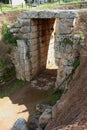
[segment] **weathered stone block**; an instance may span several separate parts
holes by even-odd
[[[31,29],[30,26],[23,26],[25,27],[21,27],[20,32],[25,33],[29,33]]]
[[[39,18],[55,18],[55,12],[51,11],[40,11],[39,14]]]
[[[30,21],[32,20],[28,19],[20,19],[22,18],[18,19],[17,23],[16,21],[14,25],[16,26],[14,27],[21,27],[25,25],[26,27],[26,25],[30,25]]]
[[[66,49],[67,54],[68,53],[71,53],[73,48],[72,49],[72,45],[67,44],[65,49]]]
[[[68,11],[61,11],[63,10],[59,11],[60,13],[59,19],[60,18],[66,18],[70,19],[78,17],[77,13],[75,12],[77,11],[72,11],[66,10]]]
[[[13,130],[28,130],[25,119],[21,118],[19,118],[15,123],[12,129]]]
[[[34,11],[30,12],[28,11],[24,11],[22,15],[22,19],[35,18],[39,18],[38,15],[38,11]]]
[[[73,69],[73,67],[71,66],[65,66],[64,69],[65,73],[69,75],[69,73],[70,75]]]
[[[35,39],[29,39],[28,41],[30,45],[36,45],[38,42],[37,43],[38,39],[37,38]]]
[[[30,39],[30,33],[24,33],[26,34],[21,34],[22,38],[26,39]]]
[[[59,21],[59,34],[70,34],[72,30],[72,29],[69,25],[68,27],[68,23],[66,23],[63,19]]]
[[[39,124],[47,124],[48,122],[51,118],[52,117],[51,112],[53,110],[50,109],[46,109],[40,117],[39,120]]]
[[[35,33],[30,33],[30,37],[31,39],[35,39],[39,37],[38,34],[38,33],[33,32]]]
[[[18,28],[11,28],[10,31],[10,33],[18,33],[20,29]]]

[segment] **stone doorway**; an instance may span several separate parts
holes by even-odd
[[[59,81],[62,82],[68,74],[67,75],[67,71],[71,73],[73,69],[73,64],[75,57],[73,53],[73,50],[75,50],[75,48],[73,44],[74,38],[71,33],[72,33],[74,19],[77,17],[76,13],[72,11],[41,11],[31,12],[25,11],[22,16],[15,24],[15,28],[12,28],[10,31],[14,34],[20,37],[21,37],[22,40],[18,40],[17,42],[17,46],[14,52],[14,62],[13,60],[16,70],[17,78],[20,79],[29,81],[35,77],[41,70],[46,69],[47,57],[48,49],[51,37],[53,32],[56,35],[53,35],[55,46],[55,50],[54,48],[55,54],[55,61],[58,67],[57,72],[57,81],[59,84]],[[56,22],[56,26],[53,28],[55,22]],[[51,57],[53,56],[50,53]],[[72,60],[72,64],[71,62]]]
[[[56,41],[55,38],[56,40],[56,35],[58,35],[58,33],[55,27],[56,27],[56,22],[57,20],[53,18],[47,19],[48,18],[44,19],[32,19],[33,26],[32,30],[33,28],[33,32],[36,36],[37,34],[37,37],[35,45],[37,49],[33,53],[37,52],[38,53],[31,58],[36,60],[33,61],[35,61],[32,65],[36,64],[37,65],[37,69],[35,68],[33,68],[34,73],[35,72],[38,72],[42,70],[47,68],[50,69],[48,68],[52,69],[50,68],[54,69],[55,69],[55,67],[53,68],[54,65],[55,66],[58,67],[55,64],[54,49],[54,45]],[[53,65],[52,67],[52,63]]]

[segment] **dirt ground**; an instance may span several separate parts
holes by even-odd
[[[69,89],[67,93],[63,96],[62,95],[61,102],[63,103],[63,107],[60,109],[62,110],[58,109],[57,113],[56,118],[51,121],[48,125],[45,130],[87,130],[87,48],[84,56],[84,52],[81,58],[81,62],[80,66],[77,70],[75,76],[74,74],[74,78],[71,83],[69,87]]]
[[[31,118],[35,116],[36,113],[35,110],[36,105],[42,103],[47,104],[51,102],[51,99],[49,98],[50,88],[53,88],[56,80],[56,72],[58,71],[54,70],[46,70],[42,73],[40,73],[40,75],[33,80],[27,85],[18,90],[12,95],[8,97],[3,97],[5,98],[0,99],[0,130],[11,130],[12,127],[15,122],[18,118],[23,118],[28,122]]]

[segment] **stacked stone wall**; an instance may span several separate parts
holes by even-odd
[[[24,79],[29,81],[36,75],[44,68],[46,67],[47,56],[49,43],[51,38],[51,35],[53,31],[54,30],[54,34],[55,48],[54,47],[55,55],[55,60],[57,67],[58,65],[57,75],[56,86],[59,86],[68,75],[72,73],[73,69],[73,65],[75,61],[79,56],[80,48],[80,44],[82,41],[83,40],[79,37],[72,35],[72,32],[74,28],[74,21],[77,16],[77,15],[75,12],[71,11],[42,11],[38,12],[23,12],[23,14],[21,18],[15,23],[14,27],[11,28],[10,31],[13,35],[16,35],[22,39],[20,40],[18,40],[17,43],[17,47],[15,47],[15,51],[13,51],[13,57],[14,55],[13,63],[15,64],[17,76],[18,79]],[[54,23],[56,23],[55,26],[54,25]],[[53,30],[53,25],[54,27],[54,29]]]
[[[10,32],[14,34],[12,35],[16,35],[22,40],[17,40],[17,48],[16,46],[12,53],[13,57],[13,62],[16,68],[17,76],[18,80],[19,79],[25,80],[24,79],[29,81],[35,76],[43,69],[46,68],[47,56],[48,52],[48,48],[50,40],[51,35],[53,31],[53,27],[55,19],[54,18],[50,19],[31,19],[27,18],[26,20],[25,18],[23,19],[24,18],[20,19],[15,23],[14,28],[13,26],[10,30]]]

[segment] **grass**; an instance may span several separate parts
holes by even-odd
[[[50,90],[48,94],[44,96],[46,96],[46,103],[52,106],[58,101],[56,100],[59,100],[63,93],[61,90],[59,90],[55,92],[54,93],[52,89],[52,91]]]
[[[73,64],[74,69],[76,69],[80,64],[80,60],[78,58]]]
[[[84,39],[84,34],[80,33],[78,34],[73,35],[76,36],[77,36],[83,39]]]
[[[0,88],[0,98],[2,98],[6,96],[9,96],[16,92],[17,90],[21,88],[25,85],[27,85],[28,82],[26,81],[18,80],[14,80],[16,81],[11,81],[13,82],[9,85],[4,86]]]
[[[61,97],[63,92],[60,90],[58,90],[58,91],[52,94],[51,97],[52,98],[50,102],[50,105],[54,105],[60,98]]]
[[[3,4],[2,7],[2,12],[11,11],[25,10],[33,11],[34,10],[42,10],[43,8],[43,10],[47,9],[51,9],[58,6],[67,5],[74,5],[83,4],[87,4],[87,2],[82,1],[82,2],[79,0],[73,0],[70,2],[65,2],[62,0],[58,1],[49,3],[39,4],[39,7],[38,5],[35,7],[30,8],[32,7],[27,7],[25,4],[22,8],[22,5],[17,6],[15,7],[11,7],[11,6],[7,4]]]

